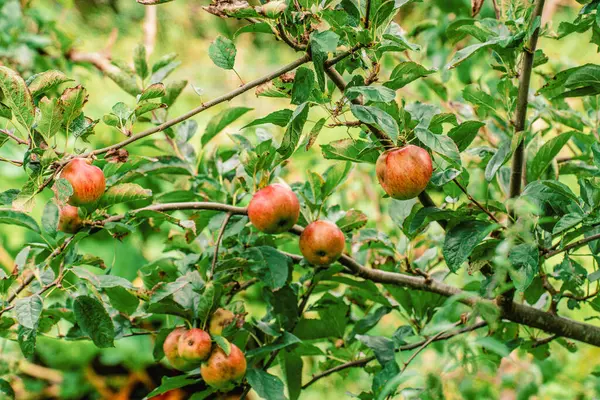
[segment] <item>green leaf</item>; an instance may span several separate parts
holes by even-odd
[[[480,129],[486,124],[479,121],[466,121],[461,124],[453,128],[448,132],[448,136],[455,142],[460,153],[466,150],[475,138]]]
[[[398,140],[399,131],[398,124],[391,115],[376,107],[357,105],[352,104],[351,107],[352,114],[360,121],[368,124],[374,124],[390,137],[394,143]]]
[[[485,178],[488,182],[492,180],[495,176],[497,172],[503,164],[507,162],[510,157],[512,153],[511,147],[511,143],[509,141],[505,141],[496,151],[488,163],[485,170]]]
[[[57,205],[56,205],[54,201],[50,200],[45,206],[42,218],[42,227],[43,231],[48,233],[52,235],[56,234],[58,228],[59,218],[59,209]]]
[[[162,378],[161,385],[149,393],[144,399],[144,400],[152,398],[168,392],[172,390],[177,389],[197,383],[199,380],[190,377],[186,375],[181,375],[172,377],[164,376]]]
[[[377,148],[370,142],[362,140],[342,139],[327,144],[321,145],[321,150],[323,154],[324,158],[355,162],[358,163],[366,163],[375,164],[380,154]]]
[[[253,126],[270,123],[281,127],[286,126],[289,122],[293,114],[293,110],[284,109],[273,112],[262,118],[259,118],[246,125],[241,129],[244,129]]]
[[[488,48],[498,43],[501,40],[498,38],[494,38],[486,42],[475,44],[465,47],[456,52],[454,56],[451,60],[447,65],[446,68],[449,69],[455,68],[463,62],[483,49]]]
[[[291,99],[291,103],[296,105],[300,105],[308,100],[314,87],[315,77],[314,73],[311,69],[304,67],[300,67],[296,72],[292,89]]]
[[[383,84],[386,87],[395,90],[397,90],[418,79],[419,78],[433,74],[437,70],[430,70],[415,62],[410,61],[408,62],[403,62],[397,65],[392,72],[389,80]]]
[[[313,146],[317,139],[319,135],[327,120],[326,118],[321,118],[315,123],[311,129],[311,130],[307,137],[305,149],[307,151]]]
[[[63,119],[63,109],[58,99],[49,99],[45,97],[40,100],[38,105],[41,113],[41,117],[36,130],[47,140],[53,137],[57,133],[59,132]]]
[[[273,247],[263,246],[258,246],[246,250],[247,257],[251,263],[250,267],[254,273],[258,275],[263,283],[274,290],[282,288],[287,281],[291,264],[290,258],[283,254]]]
[[[35,354],[36,341],[37,335],[37,329],[32,329],[26,328],[20,325],[18,329],[17,339],[19,346],[24,356],[29,359],[32,359]]]
[[[136,72],[140,78],[144,79],[149,76],[149,68],[147,62],[146,48],[143,44],[139,44],[135,49],[133,59]]]
[[[157,98],[162,97],[166,95],[166,90],[164,84],[160,83],[154,83],[146,88],[140,95],[138,102]]]
[[[130,315],[134,314],[139,304],[139,299],[135,295],[125,288],[121,286],[105,287],[105,291],[109,299],[112,306],[117,310],[125,314]]]
[[[242,107],[235,107],[231,108],[228,108],[222,111],[218,114],[211,118],[201,139],[202,146],[204,146],[213,138],[226,127],[248,112],[252,110],[252,108]]]
[[[552,161],[559,153],[565,144],[571,139],[573,132],[567,132],[556,137],[547,142],[539,148],[532,162],[528,163],[527,176],[527,180],[531,182],[537,180]]]
[[[66,89],[62,94],[60,98],[60,104],[63,111],[63,124],[68,127],[81,113],[88,96],[86,90],[80,85],[73,88]]]
[[[227,38],[222,36],[218,36],[211,44],[209,48],[209,56],[215,65],[223,69],[229,70],[234,68],[235,60],[237,51],[235,46],[233,42]]]
[[[384,86],[356,86],[348,88],[345,92],[346,97],[350,100],[354,100],[359,96],[363,96],[364,101],[366,102],[370,101],[387,103],[395,100],[396,95],[395,91],[389,88]]]
[[[228,357],[231,351],[231,344],[228,340],[221,336],[217,335],[212,335],[212,338],[219,348],[221,348]]]
[[[136,77],[133,72],[126,71],[112,64],[105,72],[106,76],[107,76],[112,80],[122,89],[127,93],[133,96],[137,96],[141,92],[141,88],[138,86],[138,82]],[[163,79],[165,74],[160,75],[156,81],[152,81],[151,83],[154,83]]]
[[[60,85],[67,82],[74,81],[60,71],[54,70],[50,70],[33,76],[27,80],[27,84],[30,92],[33,98],[38,97],[47,92],[56,88]]]
[[[18,122],[27,129],[31,128],[35,119],[35,110],[32,96],[23,79],[18,73],[4,66],[0,66],[0,90],[4,95],[3,102],[8,105]]]
[[[15,225],[19,226],[24,227],[38,233],[41,231],[36,221],[31,217],[25,213],[18,211],[11,210],[7,209],[0,209],[0,224],[4,224]]]
[[[316,31],[311,33],[310,40],[310,49],[319,87],[321,91],[325,91],[325,79],[324,62],[327,60],[329,52],[334,52],[337,48],[338,42],[340,38],[337,34],[330,30],[320,32]]]
[[[294,153],[299,141],[308,116],[309,108],[309,103],[303,103],[294,110],[280,146],[277,151],[283,159],[287,159]]]
[[[279,364],[282,370],[283,375],[285,379],[289,398],[289,400],[298,400],[302,391],[303,363],[302,358],[295,352],[283,351],[279,353]]]
[[[509,260],[513,268],[509,270],[509,274],[514,283],[517,290],[523,292],[530,286],[538,272],[539,258],[539,251],[536,245],[525,244],[521,244],[511,248],[509,255]]]
[[[168,83],[166,87],[166,94],[162,97],[161,101],[168,107],[172,106],[188,84],[188,80],[181,80],[177,81],[173,81]]]
[[[292,334],[285,331],[282,336],[283,339],[277,341],[272,344],[264,346],[249,350],[245,354],[248,359],[255,358],[265,354],[270,354],[275,351],[283,349],[290,346],[294,344],[301,343],[301,340]]]
[[[365,214],[360,211],[356,210],[349,210],[343,217],[336,221],[336,223],[341,230],[346,233],[363,228],[368,222],[368,218]]]
[[[74,315],[77,322],[83,333],[89,336],[97,347],[103,348],[114,347],[115,328],[111,319],[103,305],[99,301],[92,297],[88,296],[79,296],[74,300],[73,307]]]
[[[443,135],[437,135],[431,132],[430,130],[422,128],[417,128],[413,131],[419,140],[433,151],[441,155],[445,156],[457,166],[461,167],[461,160],[459,151],[454,141],[450,137]]]
[[[394,342],[391,340],[382,336],[356,335],[357,339],[368,347],[374,352],[377,359],[379,363],[383,366],[389,362],[395,360]]]
[[[498,105],[494,97],[480,89],[479,87],[473,84],[466,86],[463,90],[463,96],[464,100],[469,102],[475,106],[479,109],[483,109],[485,113],[490,112],[494,113]]]
[[[19,324],[24,327],[33,330],[37,329],[39,320],[43,309],[43,301],[40,295],[34,294],[34,295],[20,299],[15,302],[15,315]]]
[[[496,226],[483,221],[476,220],[472,220],[459,223],[447,232],[443,248],[443,255],[449,268],[452,272],[456,272],[460,267],[468,258],[477,245],[481,243],[485,237],[494,230]]]
[[[345,163],[337,163],[331,167],[327,169],[324,174],[325,181],[322,188],[322,197],[325,198],[331,195],[337,187],[345,181],[351,171],[353,166],[349,161]]]
[[[144,188],[137,184],[131,183],[123,183],[110,187],[104,194],[100,200],[100,206],[105,207],[116,204],[146,199],[152,196],[152,191]]]
[[[9,382],[3,379],[0,379],[0,398],[8,400],[14,400],[15,398],[15,393],[11,386]]]
[[[279,378],[266,372],[262,369],[252,368],[246,372],[246,378],[251,387],[255,390],[260,397],[264,399],[275,400],[286,400],[284,393],[284,384]]]

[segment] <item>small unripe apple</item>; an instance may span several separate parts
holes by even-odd
[[[183,328],[176,328],[168,335],[163,344],[163,350],[165,355],[172,367],[181,371],[188,371],[194,369],[195,367],[193,364],[186,361],[181,358],[179,354],[179,338],[188,330]]]
[[[277,18],[287,9],[287,5],[285,1],[271,1],[263,5],[255,7],[255,9],[258,13],[263,15],[269,18],[273,18],[273,19]]]
[[[67,204],[63,205],[65,206],[60,206],[59,211],[59,215],[58,230],[67,233],[76,233],[80,228],[82,224],[81,220],[78,213],[78,208]]]
[[[281,233],[287,231],[293,227],[298,220],[300,211],[300,205],[297,197],[293,191],[287,186],[282,184],[272,184],[258,191],[253,197],[248,206],[248,215],[251,222],[257,229],[263,232],[271,234]]]
[[[431,158],[427,151],[417,146],[412,145],[408,145],[403,147],[387,151],[381,154],[376,163],[376,172],[379,182],[384,190],[390,197],[400,200],[406,200],[414,198],[424,191],[428,184],[433,171]]]
[[[70,197],[68,203],[73,206],[80,206],[92,203],[99,199],[104,193],[106,186],[105,178],[101,169],[95,166],[91,165],[91,159],[75,158],[67,164],[60,174],[60,177],[66,179],[71,185],[73,189],[73,193]]]
[[[224,328],[230,325],[235,319],[235,314],[228,310],[222,308],[218,308],[211,317],[209,325],[209,331],[211,335],[217,335],[221,336]]]
[[[308,262],[315,265],[328,265],[339,259],[343,252],[345,247],[345,236],[339,227],[335,224],[329,221],[319,220],[311,223],[305,228],[300,237],[299,244],[301,253]]]
[[[217,389],[227,389],[232,387],[244,377],[247,365],[245,357],[242,351],[234,344],[230,344],[231,347],[229,357],[220,347],[215,346],[208,360],[200,368],[201,375],[207,385]]]

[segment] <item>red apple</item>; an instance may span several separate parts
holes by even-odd
[[[203,363],[200,369],[201,375],[207,385],[217,389],[227,389],[233,387],[237,382],[241,381],[245,374],[247,365],[245,357],[242,351],[234,344],[230,344],[231,347],[229,356],[219,347],[216,345],[207,362]]]
[[[210,334],[215,335],[221,336],[224,328],[230,325],[235,319],[235,314],[228,310],[222,308],[218,308],[211,317],[209,325],[209,330]]]
[[[339,227],[335,224],[331,222],[322,220],[318,220],[311,223],[305,228],[300,237],[299,245],[301,253],[308,262],[315,265],[328,265],[336,261],[343,253],[345,246],[345,236]]]
[[[90,164],[93,162],[89,159],[79,158],[75,158],[67,164],[61,173],[60,177],[66,179],[71,185],[73,189],[73,193],[67,202],[74,206],[80,206],[92,203],[99,199],[104,193],[106,186],[104,174],[101,169]]]
[[[59,215],[58,230],[67,233],[76,233],[80,229],[82,222],[79,216],[78,212],[78,208],[67,204],[59,208]]]
[[[257,229],[263,232],[271,234],[281,233],[290,230],[298,220],[300,211],[300,207],[298,199],[294,192],[288,186],[281,184],[273,184],[258,191],[253,197],[248,206],[248,215],[251,222]]]
[[[376,172],[379,182],[387,194],[394,199],[403,200],[411,199],[416,197],[425,189],[429,182],[433,171],[431,158],[426,150],[417,146],[412,145],[408,145],[403,147],[387,151],[381,154],[376,163]]]
[[[199,365],[203,361],[207,359],[210,355],[212,346],[211,342],[211,338],[209,334],[203,330],[198,328],[194,328],[185,332],[179,336],[178,347],[179,355],[183,360],[193,364]]]
[[[196,367],[194,365],[182,359],[179,354],[179,338],[188,330],[183,328],[176,328],[168,335],[163,344],[163,348],[165,355],[173,368],[177,369],[181,371],[188,371],[193,369]]]

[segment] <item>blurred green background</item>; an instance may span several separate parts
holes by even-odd
[[[440,398],[441,392],[448,399],[592,399],[600,395],[600,381],[593,373],[600,356],[600,349],[578,344],[578,351],[572,352],[558,345],[551,344],[553,357],[543,360],[526,353],[516,352],[503,360],[499,369],[468,358],[470,342],[467,337],[456,337],[445,351],[441,345],[435,344],[421,354],[408,370],[416,375],[408,381],[407,386],[421,387],[425,384],[440,391],[431,391],[430,398]],[[98,350],[89,342],[62,342],[40,337],[37,348],[43,367],[20,361],[20,352],[14,344],[2,340],[1,367],[7,371],[19,362],[21,384],[35,398],[53,397],[74,398],[80,391],[83,380],[100,391],[101,386],[124,387],[130,379],[144,381],[147,367],[152,366],[152,338],[145,336],[118,340],[114,349]],[[170,79],[187,79],[189,83],[180,99],[170,111],[172,117],[240,86],[237,74],[217,68],[208,57],[208,45],[220,34],[230,37],[245,23],[233,19],[223,20],[206,13],[201,8],[207,2],[177,0],[156,8],[158,19],[156,45],[150,61],[169,53],[177,53],[181,64]],[[94,53],[105,48],[113,29],[118,34],[110,50],[111,58],[131,63],[133,48],[144,40],[143,24],[147,9],[131,0],[101,0],[43,1],[33,0],[31,5],[47,18],[56,20],[58,27],[74,40],[76,50]],[[411,58],[427,67],[441,68],[454,52],[452,44],[444,42],[443,30],[453,19],[470,16],[470,0],[427,0],[404,10],[396,21],[408,32],[429,20],[434,25],[411,39],[423,47],[419,53],[411,53]],[[81,242],[81,251],[102,257],[115,274],[134,281],[140,267],[165,255],[163,236],[158,234],[130,235],[119,241],[102,232]],[[237,53],[235,69],[244,82],[257,78],[299,57],[283,43],[275,41],[271,35],[245,33],[235,38]],[[381,200],[381,188],[365,184],[373,181],[372,166],[360,165],[355,168],[352,176],[330,202],[348,208],[360,209],[370,217],[370,225],[387,232],[398,231]],[[255,109],[221,133],[207,148],[200,149],[200,135],[192,142],[198,152],[210,153],[231,143],[227,133],[237,133],[245,123],[281,108],[290,108],[288,99],[258,98],[252,90],[228,103],[210,109],[194,117],[202,131],[211,117],[228,106],[246,106]],[[87,88],[89,95],[86,114],[96,119],[109,112],[119,100],[133,105],[134,99],[92,67],[76,66],[67,74]],[[540,46],[552,61],[542,68],[549,72],[598,60],[597,49],[581,36],[573,35],[560,41],[548,38],[541,39]],[[369,388],[372,381],[362,370],[354,369],[324,379],[309,388],[300,398],[307,400],[347,398]],[[465,83],[494,78],[487,55],[476,57],[463,65],[457,73],[439,73],[436,78],[448,81],[450,101],[457,96]],[[26,242],[37,239],[31,233],[19,227],[0,225],[0,266],[10,273],[16,255]],[[286,167],[285,178],[290,183],[305,180],[307,170],[323,171],[332,163],[322,158],[317,145],[307,152],[297,153]],[[555,29],[561,21],[573,21],[578,9],[574,1],[549,1],[553,7],[546,17]],[[27,178],[20,168],[0,163],[0,191],[21,187]],[[103,147],[124,139],[122,134],[100,122],[91,141],[91,148]],[[399,91],[399,99],[429,101],[443,108],[448,105],[436,97],[424,98],[417,82]],[[399,317],[390,315],[383,319],[376,333],[390,335],[401,322]],[[317,144],[347,136],[346,128],[325,129]],[[141,142],[127,148],[133,154],[153,156],[158,150]],[[249,292],[246,299],[249,311],[259,316],[258,293]],[[388,76],[395,63],[405,58],[401,55],[383,59],[384,76]],[[47,191],[40,196],[32,216],[39,220],[44,204],[51,194]],[[11,158],[22,157],[18,148],[7,145],[0,149],[0,155]],[[475,194],[486,189],[474,171],[469,190]],[[305,381],[318,371],[317,360],[305,363]],[[588,306],[578,311],[564,313],[580,319],[594,314]],[[270,126],[261,127],[281,138],[282,129]],[[493,17],[490,0],[484,7],[483,17]],[[533,87],[540,87],[541,80],[536,76]],[[27,48],[23,48],[23,59],[30,57]],[[462,355],[458,359],[452,355],[453,350]],[[464,276],[457,276],[456,280],[469,280]],[[99,377],[98,370],[109,371]],[[4,13],[0,18],[12,18]],[[319,118],[311,114],[312,122]],[[415,251],[409,245],[406,252]]]

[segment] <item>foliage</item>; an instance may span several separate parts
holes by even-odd
[[[0,335],[18,344],[24,360],[43,360],[61,339],[73,345],[92,342],[95,348],[109,349],[130,336],[151,336],[155,347],[142,349],[157,364],[163,357],[162,342],[175,326],[209,327],[212,314],[221,306],[233,312],[237,319],[212,339],[219,346],[231,342],[245,352],[249,368],[237,391],[246,395],[250,389],[264,399],[298,399],[309,386],[332,373],[347,374],[350,368],[363,367],[372,380],[354,396],[364,400],[394,397],[442,398],[444,387],[436,374],[413,374],[409,365],[428,345],[447,355],[458,368],[496,370],[512,351],[530,354],[538,363],[556,364],[549,342],[575,351],[574,340],[600,347],[600,328],[575,319],[583,309],[592,320],[598,310],[600,175],[599,112],[600,64],[565,66],[536,47],[539,35],[549,45],[572,35],[590,35],[592,44],[600,46],[600,0],[586,0],[574,22],[561,22],[556,33],[541,21],[541,2],[500,1],[484,5],[459,1],[374,0],[318,3],[306,0],[260,4],[215,1],[204,9],[232,26],[243,25],[234,35],[215,35],[205,50],[215,66],[238,75],[241,34],[267,34],[300,53],[296,61],[233,90],[180,115],[172,115],[189,81],[170,79],[181,63],[175,54],[152,57],[144,44],[136,47],[127,61],[109,60],[101,53],[82,56],[57,26],[32,5],[0,0],[0,27],[0,62],[0,147],[19,159],[0,157],[27,179],[24,185],[0,193],[0,225],[29,231],[11,271],[0,270]],[[433,159],[434,173],[426,190],[416,199],[401,201],[383,197],[375,178],[375,162],[383,151],[410,143],[426,149]],[[300,225],[281,235],[264,235],[249,223],[246,206],[257,189],[288,179],[301,204]],[[73,235],[59,231],[60,210],[74,190],[59,173],[73,157],[90,158],[103,172],[108,187],[100,199],[79,209],[82,227]],[[164,246],[161,257],[147,262],[132,280],[115,274],[108,262],[83,244],[102,234],[114,241],[148,237],[157,233]],[[298,234],[317,218],[335,222],[346,236],[346,255],[329,266],[314,267],[298,255]],[[123,90],[122,99],[95,120],[85,109],[91,92],[71,76],[71,68],[82,63],[99,70]],[[282,107],[265,115],[246,105],[223,108],[202,127],[192,117],[254,88],[260,102],[276,97]],[[215,395],[195,370],[175,376],[171,370],[151,396],[192,386],[195,400]],[[316,149],[331,165],[322,174],[310,168],[291,178],[290,165]],[[98,395],[76,373],[62,383],[70,399]],[[492,394],[469,374],[458,389],[465,398],[490,398]],[[104,148],[91,145],[100,126],[120,134],[120,140]],[[377,207],[359,211],[351,199],[375,192]],[[438,16],[404,27],[401,14]],[[515,388],[523,399],[539,391],[538,382]],[[3,395],[15,397],[9,371],[0,383]],[[380,327],[389,315],[402,322],[390,333]],[[46,193],[51,195],[40,219],[31,215]],[[157,155],[130,153],[125,148],[135,143]],[[363,181],[360,193],[348,193],[353,180]],[[347,135],[331,141],[329,133],[341,127]],[[317,367],[312,380],[301,374],[315,362]],[[166,1],[139,1],[141,7]]]

